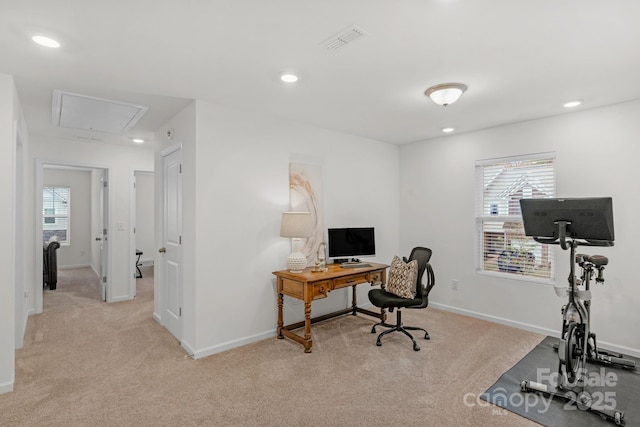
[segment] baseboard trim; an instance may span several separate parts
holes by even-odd
[[[162,325],[162,321],[161,317],[158,313],[154,311],[153,314],[153,319],[157,321],[158,323]]]
[[[60,270],[69,269],[81,268],[90,267],[92,266],[88,264],[78,264],[76,265],[59,265],[56,267]]]
[[[132,300],[132,298],[130,296],[126,295],[124,296],[114,297],[108,302],[112,303],[126,301]]]
[[[477,312],[434,302],[430,302],[430,306],[447,311],[476,318],[517,328],[549,336],[559,337],[559,331],[541,327],[534,325],[500,317]],[[618,345],[603,341],[598,341],[598,347],[612,351],[635,357],[640,357],[640,350]]]
[[[15,379],[15,375],[12,375],[12,379],[10,382],[0,383],[0,394],[3,394],[13,392],[14,388]]]
[[[184,341],[180,343],[182,347],[187,353],[187,354],[195,359],[194,354],[195,353],[191,346],[186,342]]]
[[[194,359],[200,359],[218,353],[255,342],[275,337],[276,335],[276,330],[275,329],[242,338],[230,341],[217,345],[205,348],[197,351],[189,349],[190,354],[192,354]],[[185,343],[183,343],[183,347],[187,348]]]

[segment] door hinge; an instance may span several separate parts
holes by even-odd
[[[179,239],[179,245],[183,244],[182,243],[182,237],[180,234]]]
[[[102,282],[105,283],[107,282],[107,276],[103,276],[102,278]]]
[[[134,235],[136,233],[136,229],[134,226],[133,231]]]
[[[179,164],[179,173],[182,173],[182,164]]]
[[[108,183],[107,181],[103,181],[103,187],[106,188],[108,187]]]
[[[181,318],[182,314],[182,309],[180,306],[179,311],[179,315]]]

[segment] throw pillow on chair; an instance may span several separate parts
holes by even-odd
[[[418,263],[416,259],[406,263],[397,256],[394,256],[390,266],[389,275],[387,282],[387,291],[400,297],[412,299],[415,297],[415,292],[418,269]]]

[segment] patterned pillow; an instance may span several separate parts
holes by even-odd
[[[403,262],[398,256],[394,256],[390,268],[387,286],[387,291],[400,297],[413,299],[415,296],[415,290],[417,278],[418,268],[417,260],[413,260],[408,263]]]

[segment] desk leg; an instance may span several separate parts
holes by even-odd
[[[304,337],[304,353],[311,353],[312,342],[311,333],[311,302],[305,302],[304,305],[305,316]]]
[[[285,337],[282,335],[283,321],[283,304],[282,283],[282,279],[278,278],[277,282],[278,294],[277,301],[278,309],[277,332],[277,339],[282,339]]]
[[[357,301],[357,297],[356,286],[358,285],[353,285],[352,288],[352,315],[356,315]]]

